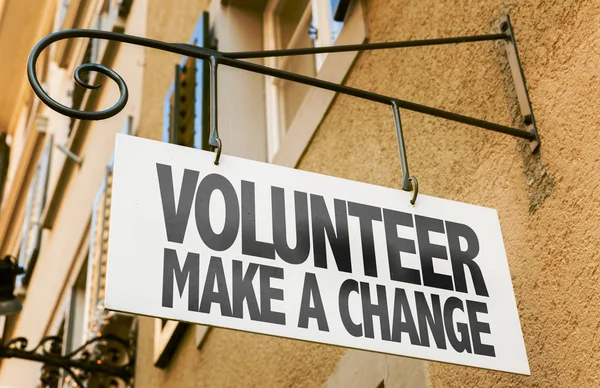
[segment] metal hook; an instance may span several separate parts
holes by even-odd
[[[415,205],[416,199],[418,195],[418,181],[416,177],[414,176],[410,176],[410,180],[412,183],[412,188],[413,196],[411,200],[410,201],[411,205]]]
[[[219,135],[218,130],[217,90],[217,67],[219,63],[218,56],[212,55],[209,62],[210,66],[210,121],[211,131],[209,143],[216,153],[214,164],[217,165],[219,164],[222,148],[222,141]]]
[[[398,102],[392,99],[390,103],[393,111],[396,129],[402,172],[402,190],[407,191],[413,191],[413,196],[410,202],[412,206],[415,204],[418,193],[418,182],[416,177],[410,175],[405,147],[403,134]]]
[[[217,144],[217,145],[214,150],[216,153],[215,159],[214,162],[215,165],[219,165],[221,155],[222,147],[222,142],[220,137],[217,137],[215,140]]]

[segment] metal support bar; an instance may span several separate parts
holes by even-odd
[[[227,57],[221,57],[220,63],[232,67],[253,72],[271,76],[316,87],[384,104],[389,106],[391,100],[395,100],[400,108],[405,109],[470,125],[529,140],[533,140],[534,136],[530,132],[498,124],[443,110],[403,100],[388,96],[346,86],[281,70],[275,69],[252,63],[229,58]]]
[[[292,73],[244,61],[230,57],[231,54],[185,44],[173,44],[140,37],[105,31],[75,29],[56,32],[45,37],[34,47],[28,61],[27,69],[28,79],[36,95],[52,109],[62,114],[79,119],[90,120],[99,120],[114,116],[122,110],[127,101],[128,95],[126,84],[118,74],[102,65],[90,64],[82,65],[76,69],[76,76],[84,71],[99,71],[117,83],[121,91],[121,99],[111,108],[98,112],[79,111],[60,104],[45,93],[35,73],[35,64],[42,51],[53,42],[65,39],[80,37],[112,40],[162,50],[203,60],[208,60],[212,57],[217,58],[219,63],[240,69],[284,79],[381,103],[388,105],[392,99],[396,100],[401,108],[451,120],[530,140],[535,140],[535,134],[523,130],[489,122],[411,102],[402,100],[387,96]],[[361,51],[380,48],[388,48],[394,45],[400,47],[406,47],[430,44],[458,43],[469,41],[464,37],[424,41],[377,43],[341,47],[348,51]],[[473,41],[502,39],[506,39],[505,33],[472,37]],[[318,52],[337,52],[334,46],[320,48]],[[100,85],[89,85],[84,84],[80,86],[96,88]],[[317,52],[312,48],[305,51],[312,53]]]
[[[524,124],[532,136],[530,144],[531,151],[534,152],[539,149],[540,141],[536,123],[526,85],[525,77],[519,57],[513,30],[510,22],[510,18],[507,14],[501,24],[501,29],[506,33],[505,46],[515,88]]]
[[[387,49],[417,47],[451,44],[467,43],[487,41],[502,40],[507,39],[507,33],[494,34],[445,38],[434,39],[405,41],[372,43],[348,45],[318,47],[285,49],[258,51],[240,52],[233,52],[223,53],[227,58],[242,59],[261,58],[272,57],[302,55],[328,53],[336,53],[354,51],[365,51]]]
[[[394,99],[391,102],[395,123],[401,164],[403,176],[402,177],[402,189],[405,191],[412,191],[413,187],[411,182],[406,153],[404,140],[401,122],[400,114],[398,104]]]
[[[222,148],[222,142],[219,136],[218,129],[218,110],[217,106],[218,102],[217,88],[218,76],[217,72],[218,68],[219,60],[218,56],[212,55],[209,60],[210,82],[209,86],[210,88],[210,123],[211,129],[209,141],[210,146],[216,151],[216,154],[214,163],[218,166]]]

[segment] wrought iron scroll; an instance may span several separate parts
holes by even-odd
[[[115,336],[107,335],[93,338],[74,350],[66,354],[62,354],[62,347],[63,339],[59,336],[52,336],[44,337],[32,350],[27,350],[28,340],[23,337],[15,338],[0,346],[0,358],[19,358],[43,363],[40,379],[43,387],[57,387],[61,377],[66,381],[72,381],[77,387],[85,387],[84,383],[94,382],[95,386],[118,386],[118,379],[126,385],[131,385],[134,373],[134,348],[131,343]]]
[[[501,32],[495,34],[409,41],[374,43],[351,45],[244,52],[224,52],[182,43],[170,43],[118,33],[105,31],[77,29],[56,32],[45,37],[35,46],[30,55],[27,66],[28,79],[36,95],[53,110],[70,117],[85,120],[102,120],[118,114],[127,103],[128,91],[124,80],[114,71],[100,64],[82,64],[75,70],[75,80],[81,86],[88,89],[98,89],[102,84],[92,85],[82,81],[81,76],[83,72],[96,71],[116,82],[120,91],[120,98],[112,107],[102,111],[94,112],[76,110],[61,104],[49,96],[43,89],[36,75],[36,63],[42,51],[51,44],[64,39],[83,38],[103,39],[152,48],[202,60],[209,61],[211,74],[210,95],[211,126],[209,143],[216,152],[215,164],[218,164],[222,147],[222,143],[218,133],[217,113],[217,90],[216,85],[218,65],[223,65],[357,97],[391,106],[395,115],[397,132],[401,136],[401,126],[399,126],[399,109],[404,109],[450,120],[529,140],[534,152],[539,146],[539,138],[530,103],[525,121],[526,129],[516,128],[490,122],[392,97],[264,66],[246,61],[244,59],[286,56],[375,50],[504,40],[507,44],[507,54],[512,67],[515,62],[518,67],[519,80],[515,80],[518,89],[525,88],[524,78],[514,43],[514,34],[507,15],[503,21]],[[408,165],[405,153],[401,152],[403,172],[403,191],[413,191],[413,203],[416,196],[411,182],[416,179],[408,179]],[[401,150],[405,147],[400,143]]]

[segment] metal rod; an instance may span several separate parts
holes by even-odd
[[[224,57],[236,59],[264,58],[268,57],[289,56],[328,53],[334,53],[354,51],[376,50],[385,49],[417,47],[436,45],[455,44],[499,40],[503,40],[508,38],[507,34],[503,33],[494,34],[433,39],[392,42],[371,43],[348,45],[317,47],[268,50],[262,51],[234,52],[222,53]]]
[[[395,123],[396,128],[399,151],[400,155],[400,159],[402,171],[402,189],[405,191],[413,191],[413,186],[410,180],[410,176],[407,159],[401,121],[400,116],[398,104],[396,100],[392,100],[391,102]]]
[[[218,131],[218,98],[217,89],[218,76],[217,69],[218,71],[219,58],[214,55],[210,57],[209,65],[210,77],[209,89],[210,87],[210,123],[211,129],[209,143],[216,151],[216,155],[214,163],[218,166],[222,149],[222,143]]]
[[[210,123],[211,133],[209,142],[212,147],[217,147],[216,138],[218,138],[217,115],[218,111],[217,104],[217,83],[218,79],[217,72],[218,61],[214,56],[210,56],[210,81],[209,85],[210,91]]]
[[[379,94],[334,83],[264,66],[231,58],[221,57],[219,63],[236,68],[292,81],[340,93],[349,95],[384,104],[389,105],[392,100],[396,101],[399,107],[405,109],[470,125],[514,136],[525,139],[532,140],[534,135],[527,131],[522,130],[474,118],[467,116],[438,109],[384,95]]]
[[[34,47],[28,61],[27,68],[27,75],[32,88],[38,97],[52,109],[67,116],[79,119],[92,120],[106,119],[115,115],[123,109],[127,101],[128,92],[123,79],[115,72],[101,65],[83,65],[77,68],[76,75],[83,71],[97,71],[106,75],[118,84],[121,92],[121,98],[114,106],[103,111],[95,112],[79,111],[61,104],[49,96],[43,89],[35,73],[35,65],[42,51],[53,42],[69,38],[90,38],[105,39],[158,49],[203,60],[210,60],[215,57],[214,62],[225,64],[232,67],[288,80],[389,105],[391,100],[396,100],[399,108],[410,110],[494,131],[533,141],[536,137],[535,133],[493,123],[399,99],[288,72],[232,58],[237,53],[221,53],[217,51],[185,44],[173,44],[145,38],[118,33],[104,31],[75,29],[56,32],[45,37]],[[366,50],[375,48],[390,48],[394,45],[400,47],[412,45],[426,45],[500,39],[507,39],[505,34],[494,34],[471,37],[449,38],[420,41],[378,43],[348,46],[348,48]],[[100,85],[81,85],[90,88],[96,88]],[[212,138],[217,142],[211,142],[212,147],[218,143],[218,138]],[[315,49],[306,49],[306,53],[311,52]],[[337,50],[329,47],[325,50]]]

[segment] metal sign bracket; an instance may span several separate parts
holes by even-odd
[[[114,116],[125,107],[128,97],[128,89],[122,78],[114,71],[100,64],[82,64],[75,71],[75,80],[80,86],[90,89],[97,89],[102,85],[89,85],[81,80],[81,73],[88,71],[95,71],[103,74],[117,83],[120,90],[120,98],[112,107],[102,111],[94,112],[78,110],[63,105],[50,97],[43,89],[37,77],[35,70],[38,57],[45,48],[54,42],[65,39],[80,38],[102,39],[127,43],[156,49],[208,61],[210,70],[209,86],[210,90],[210,132],[209,145],[216,151],[215,164],[218,164],[222,149],[222,142],[218,132],[217,113],[217,72],[219,64],[332,91],[384,104],[392,107],[397,131],[403,176],[402,190],[414,192],[410,204],[415,203],[418,190],[416,178],[409,174],[408,165],[400,119],[400,109],[409,110],[498,132],[529,140],[532,152],[538,151],[540,144],[540,140],[518,53],[510,18],[506,15],[501,24],[501,32],[494,34],[421,40],[301,48],[243,52],[222,52],[213,49],[186,44],[165,42],[113,32],[77,29],[56,32],[45,37],[35,46],[30,55],[27,66],[27,75],[32,88],[38,97],[52,109],[62,114],[76,119],[91,120],[101,120]],[[388,96],[264,66],[246,61],[252,58],[259,58],[375,50],[465,43],[504,40],[513,80],[522,116],[522,128],[515,128],[467,116]]]

